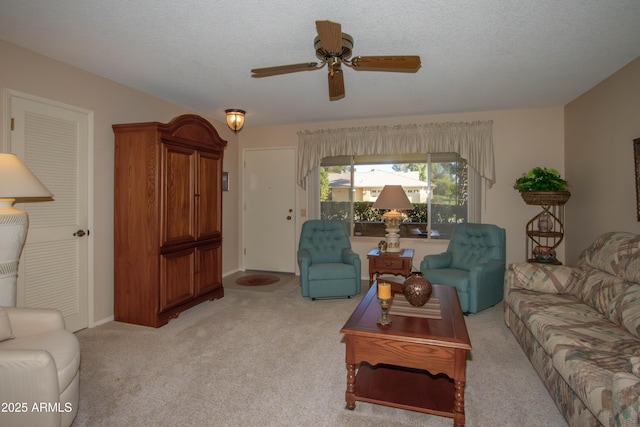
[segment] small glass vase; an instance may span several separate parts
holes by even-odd
[[[422,307],[427,303],[432,293],[432,284],[425,278],[421,272],[412,272],[410,277],[405,280],[402,286],[403,293],[408,302],[415,307]]]
[[[549,213],[546,212],[541,214],[538,217],[538,230],[541,232],[547,232],[552,231],[553,225],[553,223]]]

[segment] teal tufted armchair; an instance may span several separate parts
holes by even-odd
[[[506,241],[505,230],[495,225],[466,223],[456,225],[446,252],[434,255],[426,255],[419,266],[425,278],[435,284],[449,285],[456,287],[462,310],[466,313],[474,313],[493,306],[502,300],[503,292],[506,257]]]
[[[302,296],[311,298],[350,297],[360,293],[361,273],[361,262],[358,254],[352,250],[346,227],[342,222],[329,220],[307,220],[302,227],[297,256],[300,273],[302,292]]]

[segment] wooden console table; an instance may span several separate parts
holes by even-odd
[[[411,275],[413,255],[414,257],[414,249],[404,249],[396,253],[381,253],[379,249],[375,248],[368,253],[367,257],[369,261],[369,272],[370,280],[369,284],[372,285],[374,281],[374,274],[376,279],[383,274],[387,274],[400,275],[406,278]]]
[[[466,357],[471,345],[455,287],[438,285],[433,285],[433,296],[439,299],[441,314],[440,319],[390,315],[393,323],[388,326],[380,326],[376,323],[381,314],[381,309],[377,295],[377,286],[372,286],[341,330],[346,339],[347,387],[345,396],[347,409],[354,409],[357,400],[454,418],[454,427],[463,427],[465,423],[464,402],[464,389],[466,378]],[[394,298],[404,298],[399,283],[393,283]]]

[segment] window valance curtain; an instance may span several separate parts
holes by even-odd
[[[394,154],[407,153],[457,153],[485,179],[490,186],[495,182],[495,173],[492,134],[492,121],[477,121],[472,123],[462,122],[454,122],[384,126],[361,127],[298,132],[298,164],[297,175],[298,183],[302,188],[306,188],[306,177],[319,165],[324,157],[347,155]]]

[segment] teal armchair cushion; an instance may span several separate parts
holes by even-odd
[[[479,224],[467,223],[456,225],[446,252],[439,254],[425,256],[420,265],[420,269],[426,279],[435,284],[442,284],[456,287],[463,312],[475,313],[494,305],[501,301],[503,294],[503,288],[506,259],[506,239],[505,230],[493,224]]]
[[[309,220],[304,223],[301,232],[297,256],[300,273],[302,296],[313,298],[349,297],[360,293],[361,265],[359,255],[352,250],[346,226],[341,221],[323,220]]]

